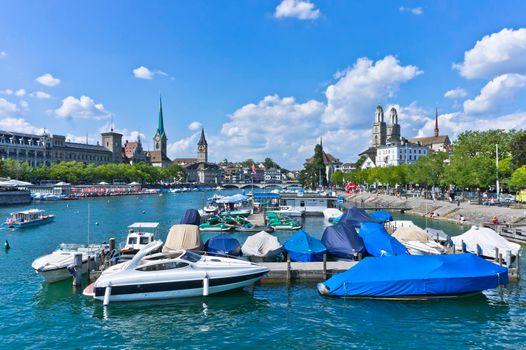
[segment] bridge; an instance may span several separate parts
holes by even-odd
[[[238,183],[234,184],[234,183],[223,184],[222,186],[226,189],[249,189],[253,188],[274,190],[272,189],[286,189],[301,188],[300,182],[287,182],[285,183],[253,183],[255,184],[249,183]]]

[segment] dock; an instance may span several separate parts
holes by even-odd
[[[338,273],[346,271],[354,266],[359,262],[355,261],[336,261],[314,262],[288,262],[264,262],[259,264],[266,267],[271,271],[260,281],[263,283],[281,283],[294,280],[311,281],[323,281]]]

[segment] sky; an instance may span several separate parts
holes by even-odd
[[[211,161],[272,158],[288,169],[300,169],[322,136],[324,149],[344,162],[356,161],[359,153],[369,146],[376,105],[382,105],[387,114],[391,107],[397,108],[403,137],[433,135],[435,113],[438,109],[440,132],[454,138],[462,131],[473,130],[525,128],[526,115],[526,1],[470,0],[417,1],[289,0],[89,1],[2,1],[0,15],[0,129],[19,132],[60,134],[75,142],[96,143],[111,126],[124,134],[124,140],[135,141],[139,135],[146,149],[151,148],[161,94],[169,157],[194,157],[201,127],[205,128]]]

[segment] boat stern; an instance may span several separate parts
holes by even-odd
[[[83,295],[89,297],[95,297],[95,282],[94,282],[90,284],[83,290]]]

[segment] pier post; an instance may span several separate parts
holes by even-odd
[[[501,267],[503,262],[503,257],[502,253],[499,253],[499,257],[498,262]]]
[[[113,251],[116,247],[116,239],[114,238],[110,238],[109,241],[109,246],[110,252]]]
[[[462,239],[461,244],[461,248],[463,253],[466,253],[466,245],[464,241]]]
[[[287,281],[288,283],[291,279],[291,264],[290,255],[287,255],[287,276],[286,274]]]
[[[495,247],[495,261],[498,262],[499,260],[499,248],[497,247]]]
[[[206,274],[203,280],[203,296],[208,296],[209,294],[209,278],[208,274]]]
[[[73,277],[73,285],[77,287],[81,286],[82,274],[82,253],[76,253],[75,255],[74,253],[74,257],[73,268],[74,266],[73,272],[74,270]],[[89,266],[89,261],[88,264]]]
[[[327,278],[327,254],[323,254],[323,279],[326,280]]]
[[[476,247],[476,255],[478,256],[482,255],[482,250],[479,244],[477,244]]]
[[[506,250],[505,261],[508,268],[512,267],[511,266],[511,261],[512,257],[511,250]]]
[[[454,243],[452,246],[453,254],[456,254],[456,247]]]

